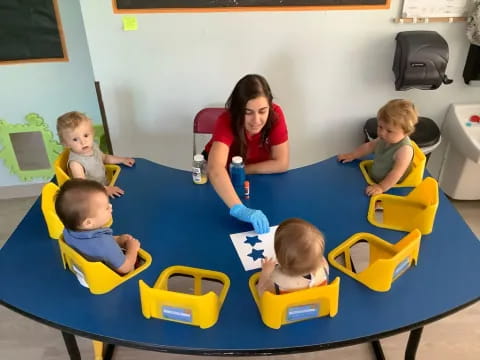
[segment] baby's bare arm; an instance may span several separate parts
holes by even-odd
[[[119,197],[123,195],[124,194],[124,190],[116,186],[105,186],[105,191],[106,189],[107,194],[110,198]]]
[[[393,186],[396,184],[405,173],[409,166],[413,156],[413,148],[408,145],[404,145],[397,150],[394,156],[395,162],[393,167],[391,171],[387,175],[379,184],[382,188],[384,192],[389,190]]]
[[[103,162],[106,164],[123,164],[130,167],[134,165],[135,161],[135,159],[128,157],[123,157],[107,154],[103,154]]]
[[[271,275],[275,268],[276,262],[273,258],[265,258],[262,262],[262,269],[259,280],[257,284],[257,290],[260,297],[266,291],[273,292],[274,288],[273,283],[271,279]]]
[[[133,270],[137,257],[138,251],[140,248],[140,243],[136,238],[131,237],[126,241],[123,246],[126,250],[124,263],[116,270],[122,274],[126,274]]]
[[[113,236],[119,246],[123,248],[126,248],[126,243],[132,239],[134,239],[132,235],[128,234],[121,234],[123,235]]]
[[[370,196],[380,194],[387,191],[396,184],[405,173],[409,166],[413,156],[413,148],[408,145],[404,145],[398,149],[394,155],[395,162],[393,168],[379,184],[375,184],[367,186],[366,190],[366,194]]]
[[[378,141],[378,137],[377,139],[364,143],[352,152],[348,153],[340,154],[337,156],[338,160],[344,163],[349,162],[367,155],[373,152]]]
[[[75,161],[70,161],[68,164],[68,165],[70,172],[72,178],[80,178],[84,179],[85,177],[85,171],[82,165],[79,163]]]

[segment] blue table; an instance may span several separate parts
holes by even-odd
[[[213,354],[234,355],[277,354],[319,350],[350,345],[368,341],[373,343],[377,358],[384,357],[378,339],[401,332],[412,330],[405,358],[414,359],[423,326],[476,302],[480,296],[480,282],[478,278],[478,260],[480,256],[480,243],[445,196],[441,194],[434,231],[422,239],[418,265],[404,274],[387,293],[375,292],[332,268],[331,277],[341,276],[339,311],[336,317],[315,319],[285,326],[278,330],[269,329],[262,322],[248,288],[248,279],[253,272],[245,272],[230,240],[229,234],[251,230],[251,225],[233,219],[210,185],[193,185],[190,173],[162,166],[139,158],[134,168],[123,168],[117,184],[127,191],[121,198],[113,200],[114,234],[130,233],[141,240],[143,248],[153,256],[152,266],[106,295],[91,295],[88,290],[80,286],[72,274],[63,270],[57,243],[50,239],[37,201],[0,252],[0,303],[30,318],[62,330],[72,359],[79,357],[74,334],[110,343],[152,350],[189,354]],[[395,243],[406,233],[376,228],[365,220],[369,198],[364,195],[365,184],[357,164],[340,164],[334,158],[282,174],[251,176],[251,196],[245,205],[264,210],[273,226],[288,217],[301,217],[318,226],[326,235],[328,252],[356,232],[371,232]],[[138,285],[140,277],[151,286],[161,271],[170,265],[184,265],[223,271],[229,276],[232,284],[216,325],[207,330],[171,322],[145,319],[141,313]],[[394,189],[394,193],[406,193],[408,189]]]

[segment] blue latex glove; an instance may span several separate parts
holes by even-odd
[[[242,221],[246,222],[250,222],[253,226],[255,231],[259,234],[269,233],[269,222],[267,218],[264,213],[260,210],[251,209],[247,207],[242,204],[238,204],[230,208],[230,215]]]

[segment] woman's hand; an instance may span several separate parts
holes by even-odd
[[[251,209],[242,204],[238,204],[233,206],[230,210],[230,215],[242,221],[246,222],[250,222],[253,226],[255,231],[259,234],[269,233],[269,222],[267,218],[264,213],[260,210]]]

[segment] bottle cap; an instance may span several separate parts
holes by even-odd
[[[232,162],[235,164],[242,164],[243,162],[243,160],[241,156],[236,156],[232,157]]]
[[[195,160],[193,161],[199,162],[204,161],[204,157],[203,154],[196,154],[193,159]]]
[[[249,181],[247,180],[245,181],[244,182],[244,187],[249,187]]]

